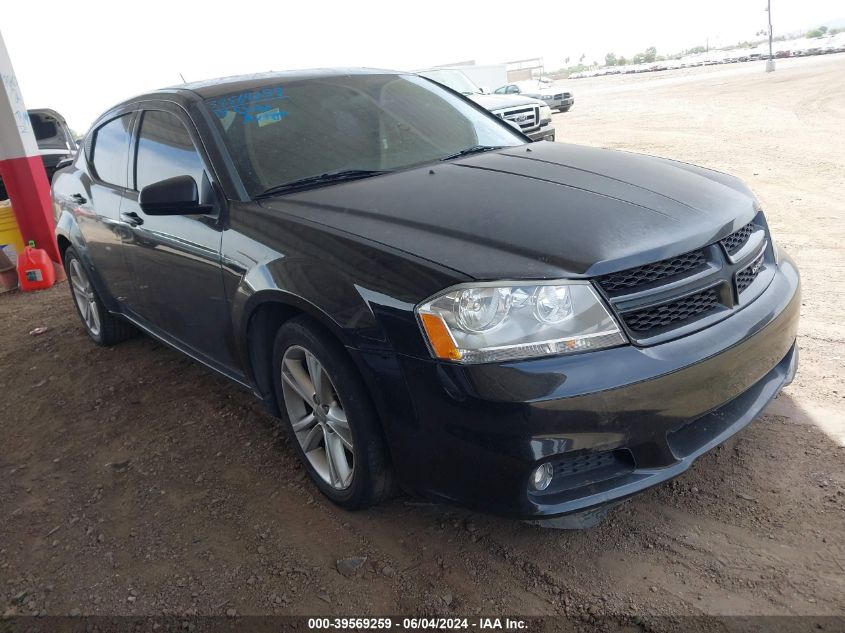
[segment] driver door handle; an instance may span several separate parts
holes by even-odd
[[[135,227],[143,224],[144,222],[142,218],[138,214],[134,212],[123,212],[120,217],[130,225],[130,226]]]

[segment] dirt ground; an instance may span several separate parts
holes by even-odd
[[[89,343],[73,310],[66,283],[44,293],[0,295],[0,614],[153,614],[157,615],[328,614],[366,615],[415,613],[572,616],[586,625],[608,615],[627,630],[672,628],[672,621],[652,617],[709,614],[845,614],[845,317],[845,55],[779,61],[775,74],[764,74],[762,63],[572,81],[577,101],[571,113],[554,115],[559,140],[662,155],[737,174],[751,185],[762,201],[776,240],[799,261],[804,283],[799,376],[756,422],[702,459],[685,475],[624,503],[600,527],[584,532],[556,531],[402,497],[371,511],[349,514],[330,505],[311,487],[278,426],[248,394],[163,345],[143,336],[109,350]],[[366,556],[366,564],[351,578],[337,572],[336,560]],[[49,328],[42,336],[28,335],[36,325]]]

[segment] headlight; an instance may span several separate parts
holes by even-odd
[[[616,346],[626,343],[626,338],[588,281],[554,281],[535,283],[502,282],[465,284],[448,289],[419,305],[416,311],[431,353],[435,358],[471,363],[481,363],[571,353]]]
[[[540,119],[543,120],[551,120],[552,115],[551,108],[547,105],[543,105],[539,107]]]

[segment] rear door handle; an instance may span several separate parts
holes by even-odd
[[[121,216],[129,225],[135,227],[143,224],[143,220],[137,213],[133,212],[122,212]]]
[[[78,204],[84,204],[88,201],[87,200],[84,196],[78,193],[71,195],[71,198]]]

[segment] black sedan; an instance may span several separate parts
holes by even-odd
[[[78,312],[92,340],[110,346],[141,330],[173,346],[253,392],[288,428],[308,473],[324,495],[347,509],[362,508],[387,498],[397,481],[413,493],[520,518],[567,526],[566,515],[598,517],[611,503],[684,472],[696,458],[747,425],[792,378],[796,369],[799,278],[794,262],[774,245],[763,213],[750,189],[730,175],[660,158],[549,142],[535,143],[460,95],[416,75],[370,70],[322,70],[245,76],[184,85],[131,98],[99,117],[74,164],[58,172],[52,190],[60,215],[56,233]]]

